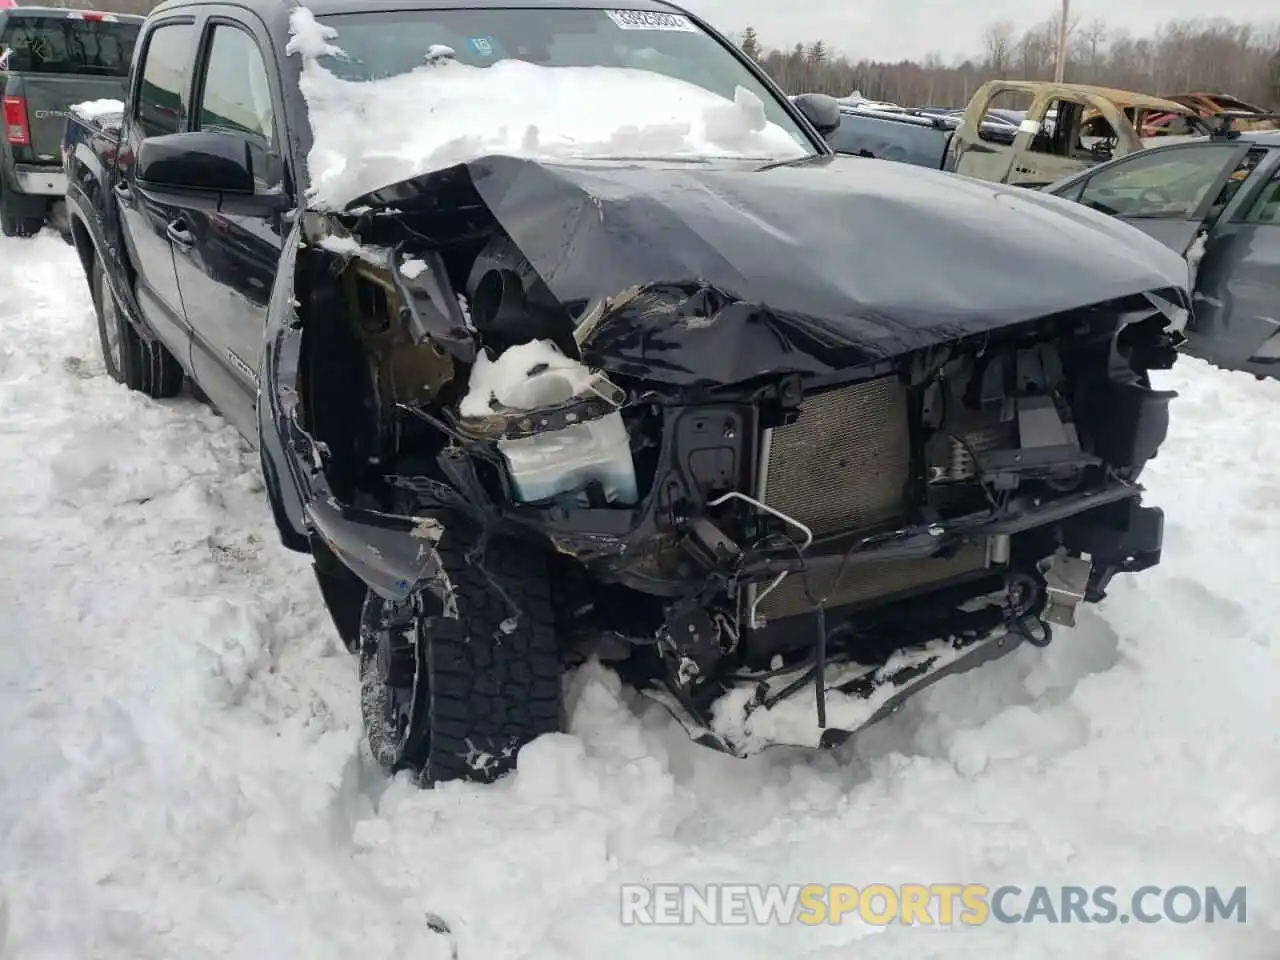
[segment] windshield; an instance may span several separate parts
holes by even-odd
[[[644,70],[691,84],[732,102],[740,87],[762,100],[766,119],[787,133],[804,154],[816,153],[813,145],[772,94],[728,50],[687,18],[676,14],[634,10],[489,8],[428,10],[333,15],[316,18],[321,24],[335,28],[339,34],[333,41],[346,56],[324,56],[318,62],[340,78],[352,81],[369,81],[403,74],[422,66],[427,53],[436,46],[448,47],[458,63],[485,68],[509,59],[548,67],[606,67]]]
[[[139,24],[86,18],[74,15],[27,15],[15,10],[9,14],[0,38],[0,69],[13,72],[127,77],[134,45],[140,29]]]
[[[342,208],[381,187],[494,155],[541,161],[699,163],[721,158],[752,163],[790,161],[821,152],[770,91],[725,47],[685,16],[669,13],[581,8],[423,10],[333,15],[319,19],[303,6],[291,12],[288,52],[301,58],[299,87],[306,103],[312,143],[306,156],[312,208]]]

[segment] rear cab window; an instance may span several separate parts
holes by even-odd
[[[7,11],[0,37],[0,70],[23,73],[127,77],[140,24],[120,21],[112,15],[70,10],[65,14],[26,14],[18,8]]]

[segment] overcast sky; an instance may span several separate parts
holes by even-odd
[[[955,55],[980,53],[983,28],[994,20],[1010,19],[1023,28],[1051,17],[1059,7],[1053,0],[1041,3],[1018,0],[987,0],[974,4],[957,3],[952,0],[674,0],[732,35],[753,24],[765,46],[786,46],[818,39],[855,59],[922,59],[931,49],[941,52],[948,61]],[[1267,0],[1168,0],[1071,0],[1071,19],[1103,19],[1114,27],[1146,34],[1161,20],[1202,18],[1209,14],[1239,20],[1280,20],[1280,9]]]

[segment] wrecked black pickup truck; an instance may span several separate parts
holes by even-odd
[[[837,120],[834,100],[788,101],[757,67],[697,18],[657,0],[619,12],[585,0],[522,0],[450,10],[389,0],[317,0],[306,10],[273,0],[222,9],[169,0],[148,17],[120,116],[69,122],[65,147],[74,238],[95,293],[108,369],[126,385],[158,397],[178,393],[185,373],[259,451],[282,543],[310,555],[339,634],[359,660],[368,744],[386,769],[414,769],[422,781],[493,778],[512,768],[521,744],[562,727],[561,678],[567,667],[597,657],[669,709],[699,741],[740,756],[773,744],[831,747],[890,711],[912,691],[1073,624],[1079,604],[1101,600],[1113,576],[1159,562],[1163,513],[1143,503],[1139,475],[1166,436],[1170,399],[1147,376],[1174,363],[1188,304],[1184,261],[1135,229],[1070,202],[903,165],[834,156],[820,135]],[[612,79],[654,126],[551,136],[552,117],[503,133],[475,92],[509,90],[516,114],[611,90]],[[686,122],[658,122],[667,90],[708,108]],[[402,104],[430,109],[433,123],[414,126]],[[533,88],[551,76],[561,85],[556,99]],[[563,123],[596,124],[596,111],[580,110]],[[457,138],[448,124],[460,116],[475,136]]]

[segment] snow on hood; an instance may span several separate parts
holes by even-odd
[[[756,95],[739,86],[732,102],[690,83],[645,70],[607,67],[545,67],[518,60],[504,60],[484,68],[458,63],[447,49],[424,50],[424,65],[408,73],[359,83],[339,78],[319,62],[320,56],[342,56],[335,29],[319,23],[307,8],[296,8],[291,16],[291,35],[286,52],[303,58],[299,85],[307,105],[314,140],[307,159],[310,178],[309,202],[317,208],[340,209],[355,197],[392,183],[488,155],[502,154],[537,159],[600,157],[693,157],[724,156],[792,159],[808,152],[782,128],[766,120],[763,104]]]

